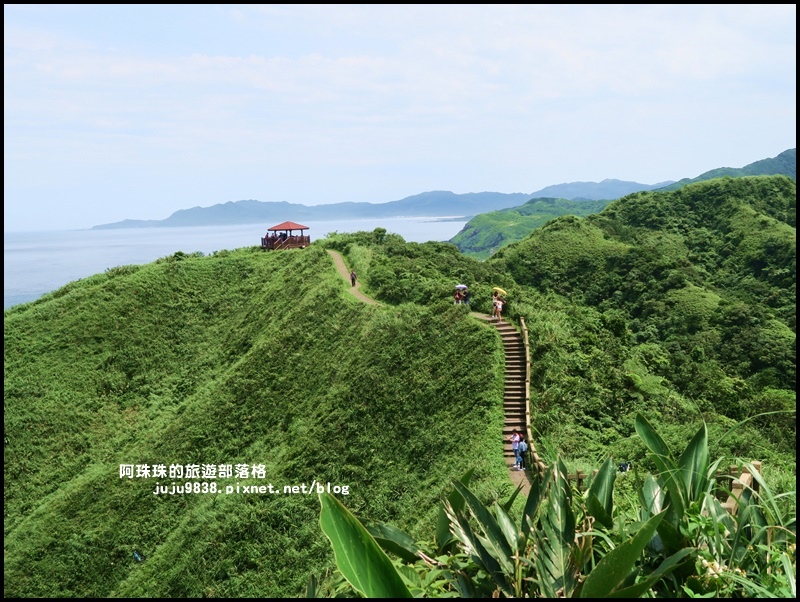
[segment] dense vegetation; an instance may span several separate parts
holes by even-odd
[[[793,179],[777,176],[712,180],[669,192],[640,192],[612,203],[595,216],[557,218],[482,262],[445,243],[414,244],[384,230],[333,235],[297,252],[265,253],[249,248],[205,257],[177,254],[149,265],[120,268],[69,285],[39,300],[4,312],[5,590],[6,596],[282,596],[299,594],[310,574],[322,575],[333,559],[318,525],[319,501],[315,495],[152,495],[157,478],[119,478],[119,464],[265,464],[266,481],[281,485],[320,481],[351,486],[344,503],[358,515],[391,523],[423,538],[436,522],[437,501],[451,490],[451,480],[476,467],[469,488],[485,503],[509,495],[510,486],[501,454],[503,348],[495,331],[452,303],[452,285],[463,281],[472,291],[472,310],[488,313],[492,285],[507,289],[509,317],[527,321],[533,353],[531,392],[537,449],[549,460],[590,471],[614,456],[644,470],[658,470],[635,428],[638,417],[653,424],[671,449],[685,449],[691,436],[705,427],[714,457],[764,461],[764,479],[775,492],[795,491],[795,395],[796,191]],[[369,293],[384,304],[370,307],[351,298],[324,248],[342,251]],[[795,513],[793,497],[781,501],[786,512]]]
[[[460,255],[446,245],[404,244],[399,237],[378,233],[340,236],[326,243],[348,252],[378,299],[388,302],[438,303],[448,298],[454,280],[471,285],[474,307],[489,314],[491,286],[500,285],[510,293],[508,307],[511,317],[525,317],[530,332],[533,355],[532,391],[537,408],[532,420],[544,441],[560,454],[594,464],[608,451],[619,457],[643,457],[644,449],[633,437],[633,418],[638,411],[657,419],[667,437],[698,428],[703,415],[711,419],[712,435],[737,421],[767,411],[794,411],[795,403],[796,190],[794,181],[781,175],[700,182],[671,193],[641,192],[616,201],[599,214],[582,219],[570,215],[552,221],[482,263]],[[779,414],[753,422],[719,452],[769,458],[778,450],[794,459],[794,416]],[[759,442],[770,442],[762,451]]]
[[[469,489],[470,472],[453,482],[453,491],[440,505],[440,519],[433,535],[421,541],[389,524],[357,519],[334,495],[321,493],[321,525],[334,550],[340,572],[319,584],[311,580],[307,595],[341,596],[356,593],[369,597],[556,598],[671,598],[694,597],[796,598],[796,510],[768,487],[753,464],[743,463],[753,481],[737,495],[730,495],[730,482],[716,476],[722,458],[711,460],[707,427],[703,424],[683,451],[671,450],[646,418],[637,415],[635,426],[657,469],[653,474],[620,472],[609,457],[590,479],[588,489],[578,492],[569,480],[567,467],[560,461],[535,474],[523,508],[515,507],[518,490],[508,499],[485,504]],[[638,497],[618,493],[638,491]]]
[[[695,184],[672,193],[638,193],[615,202],[598,215],[582,220],[570,216],[555,220],[517,244],[498,253],[490,262],[512,275],[520,290],[516,310],[527,317],[535,344],[534,382],[540,397],[536,425],[544,433],[565,432],[554,426],[571,424],[586,435],[577,449],[602,451],[608,444],[621,456],[633,453],[623,446],[636,412],[657,412],[678,430],[706,415],[714,415],[724,430],[728,423],[770,410],[795,410],[795,345],[796,263],[795,218],[796,190],[794,180],[775,176],[717,180]],[[794,416],[774,415],[749,426],[759,432],[743,431],[741,443],[731,442],[728,453],[767,457],[775,448],[794,455]],[[766,450],[756,450],[746,441],[770,441]]]
[[[525,238],[533,230],[539,228],[551,220],[563,215],[586,216],[601,211],[610,201],[606,200],[594,201],[547,198],[535,198],[518,207],[480,214],[472,218],[450,242],[456,245],[461,252],[479,259],[486,259],[502,247]]]
[[[156,483],[216,482],[220,489],[238,484],[310,485],[314,481],[349,487],[348,504],[358,512],[396,522],[413,532],[429,526],[436,517],[432,508],[452,477],[477,463],[485,495],[497,495],[510,488],[498,446],[502,424],[502,349],[495,331],[451,306],[435,310],[410,304],[376,308],[356,301],[320,245],[299,252],[267,253],[252,248],[206,257],[175,255],[146,266],[121,268],[71,284],[41,300],[5,312],[4,436],[5,596],[291,596],[303,590],[309,575],[330,565],[330,551],[319,530],[317,495],[211,494],[153,495]],[[119,478],[119,464],[264,465],[264,478]]]
[[[784,175],[796,180],[796,148],[785,150],[775,157],[760,160],[740,168],[721,167],[706,172],[695,178],[686,178],[660,189],[665,191],[676,190],[688,184],[724,177],[736,177],[766,175]]]
[[[470,220],[455,237],[450,240],[463,253],[484,260],[500,248],[523,239],[533,230],[558,217],[568,215],[583,217],[598,213],[617,197],[608,196],[605,200],[589,200],[582,198],[534,198],[521,206],[479,214]],[[692,179],[687,178],[658,189],[663,192],[677,190],[691,184],[724,177],[738,177],[768,175],[784,175],[796,181],[796,149],[788,149],[777,156],[752,163],[742,168],[720,168],[712,170]],[[567,184],[555,188],[563,189]]]

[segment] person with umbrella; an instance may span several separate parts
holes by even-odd
[[[502,322],[502,311],[505,303],[505,299],[501,296],[498,296],[496,304],[497,314],[498,321]]]
[[[468,293],[467,292],[467,286],[463,284],[459,284],[455,286],[454,299],[455,304],[463,304],[467,298]]]
[[[499,322],[502,321],[502,311],[505,300],[503,296],[507,294],[505,290],[504,290],[499,287],[493,287],[493,311],[492,316],[497,318]]]

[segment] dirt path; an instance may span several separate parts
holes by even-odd
[[[338,271],[347,282],[349,285],[350,281],[350,271],[348,270],[340,253],[336,251],[328,249],[328,252],[331,256]],[[361,284],[357,281],[355,287],[350,286],[350,291],[355,297],[368,304],[377,304],[377,301],[367,296],[360,291]]]

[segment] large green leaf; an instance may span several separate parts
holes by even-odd
[[[435,544],[439,553],[445,553],[452,550],[456,542],[450,531],[450,521],[445,513],[443,503],[439,508],[435,533]],[[455,489],[448,495],[447,502],[455,513],[459,512],[463,509],[465,502],[463,496]],[[467,486],[474,472],[474,467],[465,473],[459,481]]]
[[[546,484],[547,490],[539,521],[539,528],[532,533],[538,550],[534,560],[537,569],[540,594],[546,597],[571,596],[578,583],[578,571],[574,561],[573,550],[575,542],[575,518],[571,507],[572,501],[567,469],[559,459],[550,475],[550,481]]]
[[[305,598],[310,599],[317,597],[317,582],[316,577],[312,574],[309,578],[309,580],[306,587]]]
[[[652,516],[661,512],[664,508],[664,492],[660,483],[649,473],[644,476],[644,483],[639,495],[642,506],[642,510],[645,514],[644,519],[648,519]]]
[[[544,488],[543,483],[548,482],[551,477],[553,467],[549,467],[542,477],[536,477],[533,482],[526,501],[521,522],[521,530],[524,537],[528,538],[535,523],[535,517],[543,497]]]
[[[591,492],[587,492],[586,501],[586,506],[588,513],[596,519],[598,523],[609,529],[613,529],[613,518],[606,510],[603,504],[599,500],[595,494]]]
[[[642,415],[638,414],[635,421],[635,429],[653,455],[651,456],[659,471],[659,478],[663,481],[668,497],[665,501],[674,526],[677,528],[678,523],[685,513],[687,497],[684,482],[681,476],[679,467],[673,458],[666,444],[649,422]]]
[[[602,525],[609,529],[613,527],[613,492],[616,475],[616,468],[609,457],[601,467],[593,479],[589,488],[586,493],[587,507],[591,515],[595,517]]]
[[[349,583],[365,597],[388,597],[405,598],[413,597],[388,557],[365,528],[340,501],[330,494],[323,493],[319,495],[321,504],[320,523],[323,532],[331,541],[337,566]]]
[[[695,549],[691,548],[684,548],[675,554],[664,560],[656,570],[647,575],[647,577],[631,586],[618,589],[613,592],[611,597],[618,598],[639,598],[661,579],[666,575],[678,568],[685,557],[695,553]]]
[[[498,561],[484,545],[480,537],[472,530],[467,517],[463,512],[454,513],[449,503],[445,503],[445,507],[451,522],[451,528],[454,533],[474,562],[484,570],[508,597],[514,597],[514,590],[510,578]]]
[[[710,462],[708,444],[708,434],[706,425],[704,423],[689,443],[678,461],[684,485],[684,490],[687,497],[686,502],[687,506],[693,501],[699,500],[709,484],[709,478],[708,471]]]
[[[386,551],[394,554],[406,561],[410,563],[416,562],[419,558],[418,554],[421,550],[412,537],[406,533],[394,526],[380,521],[371,521],[361,518],[360,521],[381,547]]]
[[[658,456],[667,457],[671,457],[670,451],[667,445],[645,417],[638,413],[635,419],[635,429],[637,433],[641,438],[650,451]]]
[[[457,491],[463,496],[470,511],[486,536],[488,544],[494,552],[493,556],[503,565],[507,568],[512,567],[514,563],[511,557],[514,553],[511,548],[499,524],[492,514],[467,487],[454,480],[453,484]]]
[[[664,516],[665,511],[654,516],[644,524],[634,537],[607,553],[594,569],[590,572],[581,589],[580,596],[584,598],[597,598],[608,597],[617,589],[622,587],[632,572],[637,569],[636,564],[640,558],[643,550],[655,533]]]
[[[520,555],[525,539],[504,508],[496,504],[495,508],[498,523],[514,555]]]

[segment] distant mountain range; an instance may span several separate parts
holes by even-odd
[[[669,181],[651,185],[611,179],[600,182],[577,182],[552,185],[532,193],[510,193],[488,192],[457,194],[447,191],[430,191],[387,203],[349,202],[310,206],[285,202],[263,202],[255,200],[244,200],[177,211],[164,220],[129,220],[95,226],[91,229],[114,229],[160,227],[179,227],[229,225],[256,223],[263,225],[285,221],[322,221],[363,218],[376,218],[450,216],[471,217],[480,214],[519,206],[534,198],[552,198],[572,200],[613,200],[635,192],[659,189],[675,189],[692,182],[728,175],[735,176],[784,174],[796,179],[796,149],[790,149],[773,158],[762,160],[741,168],[721,168],[707,172],[693,179],[685,179],[677,182]]]

